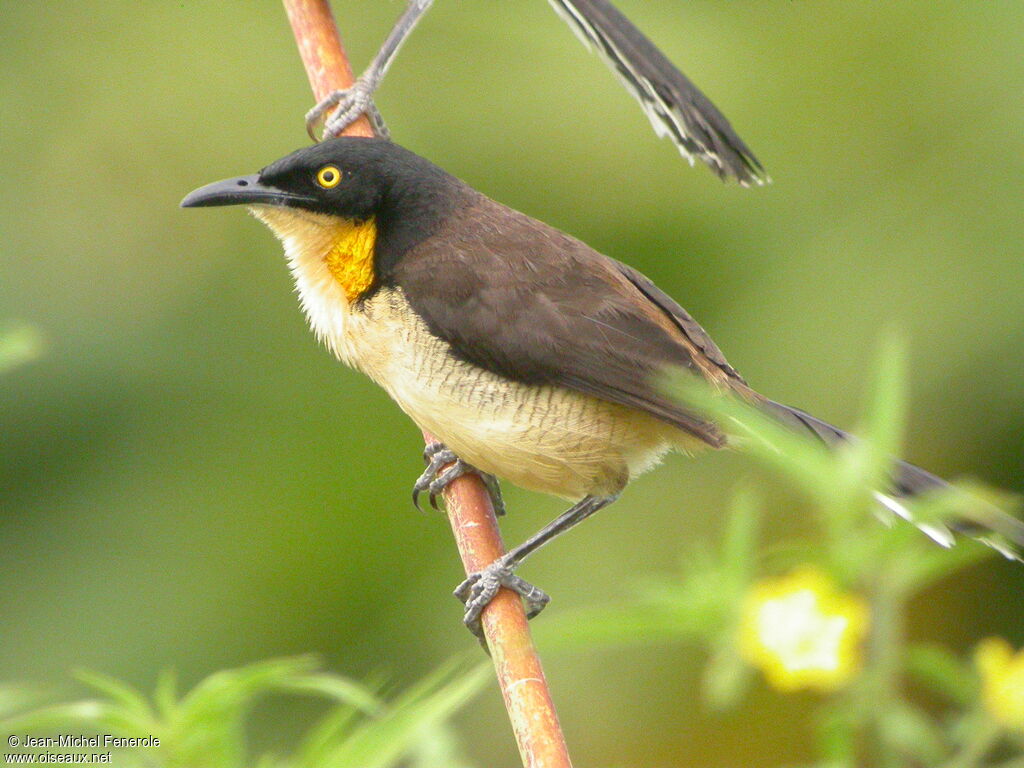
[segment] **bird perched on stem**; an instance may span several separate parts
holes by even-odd
[[[221,181],[191,192],[181,204],[186,207],[246,204],[282,241],[304,310],[316,335],[341,359],[381,385],[416,424],[444,442],[428,448],[429,467],[414,487],[435,494],[462,472],[480,471],[496,494],[495,475],[523,487],[571,499],[575,503],[544,529],[462,584],[455,593],[466,603],[465,622],[478,631],[480,612],[503,585],[523,595],[532,616],[548,602],[546,594],[521,579],[514,570],[530,553],[615,500],[631,479],[655,465],[666,452],[730,447],[731,438],[721,427],[667,394],[657,383],[666,370],[681,369],[725,393],[741,397],[782,422],[830,445],[846,441],[850,435],[801,411],[767,400],[749,387],[694,318],[642,274],[543,223],[493,201],[418,155],[384,139],[343,137],[298,150],[255,174]],[[910,515],[901,499],[944,485],[944,481],[913,465],[896,461],[890,488],[877,489],[880,502],[893,513]],[[961,527],[1013,556],[1003,542],[1024,545],[1024,525],[1006,515],[992,519],[992,531]],[[933,522],[921,528],[943,545],[953,544],[953,533]]]
[[[627,90],[637,99],[658,135],[669,137],[682,154],[692,162],[698,157],[723,179],[734,178],[743,186],[764,184],[769,180],[758,160],[711,101],[642,33],[607,0],[550,0],[552,7],[569,25],[587,47],[596,50],[616,74]],[[351,88],[334,91],[314,107],[306,116],[307,131],[315,138],[314,127],[325,115],[324,138],[336,137],[363,113],[368,114],[378,136],[388,137],[387,129],[373,102],[373,96],[400,47],[432,4],[434,0],[407,0],[407,6],[366,71],[362,73]]]

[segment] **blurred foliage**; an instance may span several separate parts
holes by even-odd
[[[781,694],[810,689],[827,695],[816,710],[818,767],[945,765],[967,768],[1001,765],[1013,753],[1010,765],[1024,764],[1024,649],[1017,654],[1003,638],[989,638],[978,645],[976,668],[935,639],[923,642],[908,638],[908,605],[936,581],[947,580],[997,551],[966,539],[946,550],[915,527],[880,509],[871,489],[886,487],[905,421],[905,353],[892,341],[884,345],[857,439],[830,451],[818,440],[784,427],[747,402],[720,394],[684,372],[666,383],[678,397],[743,437],[743,448],[809,496],[818,515],[819,535],[765,553],[756,536],[765,502],[760,492],[746,487],[735,496],[718,551],[697,544],[684,553],[681,576],[642,581],[625,603],[576,612],[541,630],[553,645],[583,642],[634,645],[672,638],[696,642],[706,649],[702,699],[714,710],[733,709],[749,698],[755,669]],[[965,483],[907,503],[908,519],[934,526],[963,509],[984,508],[1003,495]],[[907,685],[914,682],[942,702],[942,708],[928,709]]]
[[[179,211],[180,197],[202,183],[258,168],[307,141],[301,120],[312,98],[280,5],[218,0],[46,3],[5,0],[0,15],[0,81],[3,85],[0,334],[28,324],[46,339],[42,356],[0,377],[0,680],[63,681],[68,668],[86,666],[149,690],[156,670],[173,667],[190,687],[216,670],[313,651],[361,680],[383,670],[408,687],[457,647],[473,648],[449,591],[462,577],[444,520],[409,508],[409,483],[420,470],[420,435],[382,392],[330,359],[307,332],[275,239],[239,211]],[[897,3],[616,0],[717,104],[767,167],[775,184],[756,191],[721,185],[704,168],[690,168],[652,134],[639,108],[541,0],[504,3],[438,1],[394,64],[378,100],[395,138],[499,200],[558,226],[643,271],[694,314],[757,390],[845,427],[857,419],[856,398],[882,328],[896,326],[908,339],[911,390],[906,457],[944,476],[966,475],[1024,492],[1024,269],[1024,184],[1024,13],[1014,0],[909,0]],[[697,568],[700,556],[720,566],[723,534],[738,478],[745,474],[760,531],[755,575],[782,575],[801,562],[830,561],[841,539],[802,539],[820,513],[813,499],[738,456],[676,457],[632,485],[617,505],[531,560],[523,574],[555,597],[536,627],[543,634],[579,609],[624,600],[637,573],[652,578],[629,648],[599,643],[600,625],[577,624],[562,633],[572,652],[544,656],[577,763],[626,766],[763,765],[812,761],[815,694],[778,695],[756,684],[734,708],[712,713],[690,704],[706,673],[701,656],[685,644],[659,642],[693,619],[649,607],[673,593],[661,578],[686,549],[685,579],[705,587],[690,598],[719,626],[736,617],[717,611],[718,574]],[[961,664],[982,636],[1024,645],[1022,569],[993,557],[934,578],[906,604],[907,641],[942,646]],[[475,763],[512,765],[516,758],[500,700],[493,692],[455,718]],[[336,13],[356,68],[368,61],[402,7],[401,1],[336,0]],[[255,752],[288,752],[303,703],[275,698],[253,713]],[[507,488],[506,541],[520,541],[560,510],[561,502]],[[726,648],[707,648],[725,676],[757,679]],[[913,694],[932,712],[961,684],[954,675],[941,695],[914,682]],[[937,557],[981,558],[982,548],[969,544]],[[869,520],[840,522],[856,537],[874,534]],[[914,665],[945,668],[924,651]]]
[[[18,688],[11,688],[9,698],[0,698],[0,729],[7,734],[40,734],[40,738],[62,734],[104,734],[144,742],[133,746],[101,746],[76,750],[87,755],[110,753],[113,764],[130,768],[149,766],[172,768],[383,768],[402,765],[411,768],[457,768],[465,764],[448,729],[447,719],[479,690],[489,671],[484,664],[449,663],[386,703],[375,689],[334,674],[318,671],[311,657],[267,661],[215,673],[179,699],[173,674],[162,675],[151,701],[132,688],[112,678],[85,671],[78,675],[99,697],[20,711],[14,700]],[[320,697],[331,706],[301,737],[293,752],[285,756],[267,754],[257,759],[248,752],[245,735],[246,718],[259,698],[283,693]],[[23,745],[5,752],[10,755],[74,752]],[[470,672],[456,671],[469,665]]]
[[[680,398],[744,436],[744,447],[812,498],[823,540],[799,541],[780,552],[763,552],[758,536],[765,500],[758,490],[746,486],[734,498],[719,547],[694,545],[685,552],[681,575],[646,579],[625,602],[563,616],[540,629],[549,649],[625,644],[634,650],[660,640],[685,640],[705,648],[702,697],[711,711],[732,711],[751,697],[757,671],[782,695],[807,690],[820,694],[815,712],[817,756],[812,768],[943,766],[950,768],[1007,768],[1024,763],[1024,649],[1016,652],[1004,638],[991,637],[977,644],[974,665],[937,640],[911,641],[907,635],[907,605],[937,579],[948,579],[994,551],[974,541],[943,549],[906,521],[889,520],[889,528],[872,519],[881,510],[870,490],[886,483],[904,419],[903,351],[891,343],[884,347],[859,439],[832,451],[819,441],[781,426],[744,401],[720,395],[684,372],[671,383]],[[261,768],[384,768],[398,764],[424,768],[464,765],[447,721],[490,675],[486,662],[467,673],[455,674],[466,662],[452,662],[386,705],[375,690],[336,675],[315,671],[309,658],[270,661],[212,675],[179,700],[173,676],[162,676],[151,703],[132,688],[95,672],[78,675],[104,698],[27,710],[34,692],[14,685],[0,691],[0,732],[61,734],[86,730],[130,737],[157,737],[159,746],[118,752],[118,764],[228,768],[257,765]],[[288,757],[265,756],[256,764],[249,755],[243,725],[256,697],[279,691],[322,696],[336,705],[302,736]],[[922,501],[907,501],[907,519],[935,526],[964,503],[988,504],[993,495],[951,486]],[[929,709],[907,687],[914,681],[941,704]]]

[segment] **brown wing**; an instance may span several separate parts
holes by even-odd
[[[728,378],[733,386],[742,384],[741,389],[745,388],[746,383],[740,375],[727,361],[723,354],[707,333],[682,307],[644,275],[633,268],[620,262],[614,262],[621,273],[652,302],[668,315],[689,344],[693,345],[715,366]]]
[[[407,300],[436,336],[448,342],[457,357],[522,383],[559,385],[646,412],[684,429],[717,448],[726,440],[716,426],[685,410],[659,390],[652,377],[670,366],[683,367],[724,387],[741,380],[701,328],[682,309],[641,274],[594,251],[586,245],[538,221],[482,197],[471,206],[454,213],[434,235],[404,254],[387,279],[404,290]]]

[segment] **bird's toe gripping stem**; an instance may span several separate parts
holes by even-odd
[[[315,142],[336,137],[363,114],[368,116],[376,134],[383,138],[389,138],[389,132],[373,101],[375,85],[361,76],[350,88],[331,92],[306,114],[305,121],[307,132]],[[330,113],[325,122],[322,134],[318,140],[315,131],[315,126],[329,111]]]
[[[464,603],[466,610],[462,621],[476,637],[483,639],[480,617],[483,610],[494,598],[501,587],[505,587],[519,594],[526,603],[526,616],[531,619],[542,611],[550,600],[549,596],[542,590],[516,575],[514,571],[518,563],[507,554],[483,570],[472,574],[455,589],[454,596]]]
[[[429,493],[429,500],[432,507],[438,509],[437,498],[451,482],[467,473],[475,473],[480,476],[488,492],[496,515],[500,516],[506,514],[498,480],[492,475],[482,472],[461,459],[442,443],[430,443],[424,450],[424,460],[427,464],[427,468],[415,482],[412,495],[414,505],[419,509],[419,495],[425,491]]]

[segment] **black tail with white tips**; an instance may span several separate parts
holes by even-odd
[[[891,487],[874,495],[882,508],[914,524],[937,543],[950,548],[955,542],[955,533],[966,535],[994,548],[1007,558],[1024,562],[1024,523],[999,510],[992,508],[986,509],[983,516],[954,520],[944,523],[916,521],[903,500],[949,485],[944,480],[910,463],[897,461]],[[798,431],[808,432],[829,446],[851,439],[852,435],[800,410],[771,401],[764,401],[763,407],[766,412]]]

